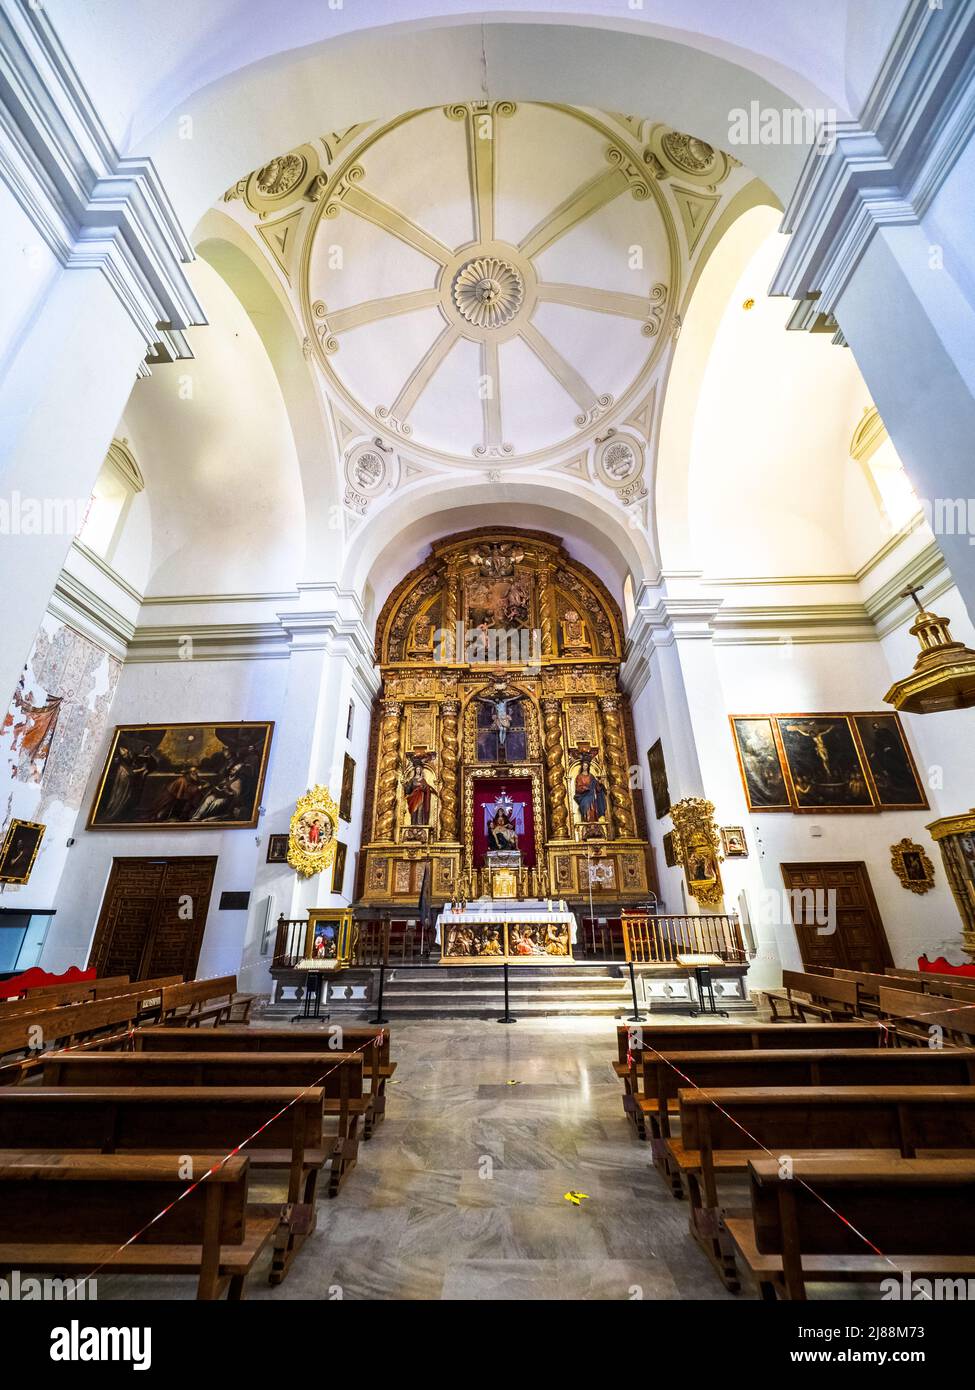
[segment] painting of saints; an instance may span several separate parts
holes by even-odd
[[[429,765],[436,760],[436,754],[421,748],[407,752],[403,774],[403,788],[406,807],[411,825],[426,826],[431,823],[430,818],[432,799],[436,792],[435,778]]]
[[[605,818],[607,806],[607,798],[605,785],[592,769],[595,753],[591,749],[569,750],[579,761],[579,766],[574,783],[574,798],[581,820],[586,823],[595,823]]]

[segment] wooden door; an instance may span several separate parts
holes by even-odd
[[[791,910],[803,963],[807,969],[826,966],[878,973],[894,963],[864,862],[786,864],[781,866],[786,889],[791,893]],[[823,930],[823,920],[829,916],[830,893],[835,894],[835,931]]]
[[[217,858],[213,857],[163,859],[141,858],[115,858],[88,962],[102,976],[128,974],[132,981],[174,974],[194,979],[208,910]]]

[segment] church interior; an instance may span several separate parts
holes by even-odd
[[[192,0],[0,0],[0,571],[5,602],[0,660],[0,1270],[7,1296],[50,1277],[89,1280],[104,1302],[316,1301],[666,1301],[726,1306],[919,1298],[915,1283],[975,1280],[975,516],[969,441],[975,436],[975,3],[971,0],[647,0],[473,5],[466,0]]]

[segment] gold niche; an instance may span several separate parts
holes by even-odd
[[[542,532],[484,527],[443,539],[392,591],[376,623],[376,659],[383,685],[374,709],[360,892],[364,906],[415,905],[427,869],[434,902],[491,895],[497,885],[518,899],[557,897],[582,904],[641,903],[657,887],[645,832],[645,815],[629,784],[629,767],[636,761],[627,700],[619,685],[624,630],[618,604],[596,575],[572,557],[557,537]],[[594,883],[590,871],[595,852],[602,870]]]

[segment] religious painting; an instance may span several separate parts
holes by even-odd
[[[335,856],[333,862],[331,891],[339,895],[343,889],[347,852],[346,843],[336,842]]]
[[[739,857],[748,857],[748,850],[743,827],[721,827],[720,831],[722,852],[726,858]]]
[[[24,885],[28,883],[46,827],[42,824],[15,819],[11,819],[0,849],[0,883]]]
[[[883,714],[853,715],[853,723],[865,756],[867,767],[875,785],[878,800],[884,809],[927,809],[929,804],[921,783],[898,716]]]
[[[477,573],[466,581],[466,608],[465,619],[469,634],[480,630],[487,644],[490,630],[522,630],[530,625],[530,591],[528,578],[516,571],[516,565],[525,558],[522,547],[505,543],[495,543],[470,552],[469,559],[477,568]]]
[[[483,803],[484,829],[489,852],[518,852],[520,838],[525,832],[525,802],[513,802],[508,792],[502,791],[496,801]]]
[[[118,725],[89,817],[88,829],[153,828],[157,829],[255,827],[273,728],[271,721],[217,724]]]
[[[662,743],[659,738],[648,751],[651,788],[656,819],[661,819],[669,812],[671,803]]]
[[[798,810],[852,810],[870,808],[874,803],[864,765],[847,716],[777,717],[776,721],[786,762],[787,774],[794,790]]]
[[[678,861],[676,850],[675,831],[670,831],[664,835],[662,840],[665,865],[668,867],[677,867]]]
[[[477,760],[481,762],[498,762],[519,761],[527,758],[527,741],[524,709],[525,695],[510,691],[500,682],[490,695],[479,694],[474,697],[476,704],[476,742]]]
[[[436,778],[432,768],[436,761],[436,754],[420,746],[406,753],[402,771],[402,781],[404,812],[411,826],[428,826],[432,824],[431,813],[433,799],[437,795]]]
[[[792,807],[775,738],[772,717],[732,717],[731,722],[749,811],[789,811]]]
[[[311,958],[317,960],[333,959],[337,952],[337,926],[331,922],[316,922],[314,926],[311,953]]]
[[[355,767],[355,761],[346,753],[343,762],[343,769],[339,803],[339,817],[347,822],[351,822]]]
[[[934,865],[922,846],[905,837],[896,844],[891,846],[891,862],[893,870],[906,890],[922,895],[934,888],[935,876]]]
[[[287,863],[289,839],[289,834],[273,834],[269,836],[266,859],[266,863]]]
[[[288,862],[303,875],[308,876],[321,872],[330,865],[334,856],[338,818],[337,808],[327,788],[319,785],[311,789],[297,801],[291,820],[288,851]]]
[[[608,801],[606,786],[598,771],[597,750],[587,747],[571,748],[569,753],[574,762],[570,774],[572,778],[572,792],[578,820],[584,825],[597,823],[605,819]]]

